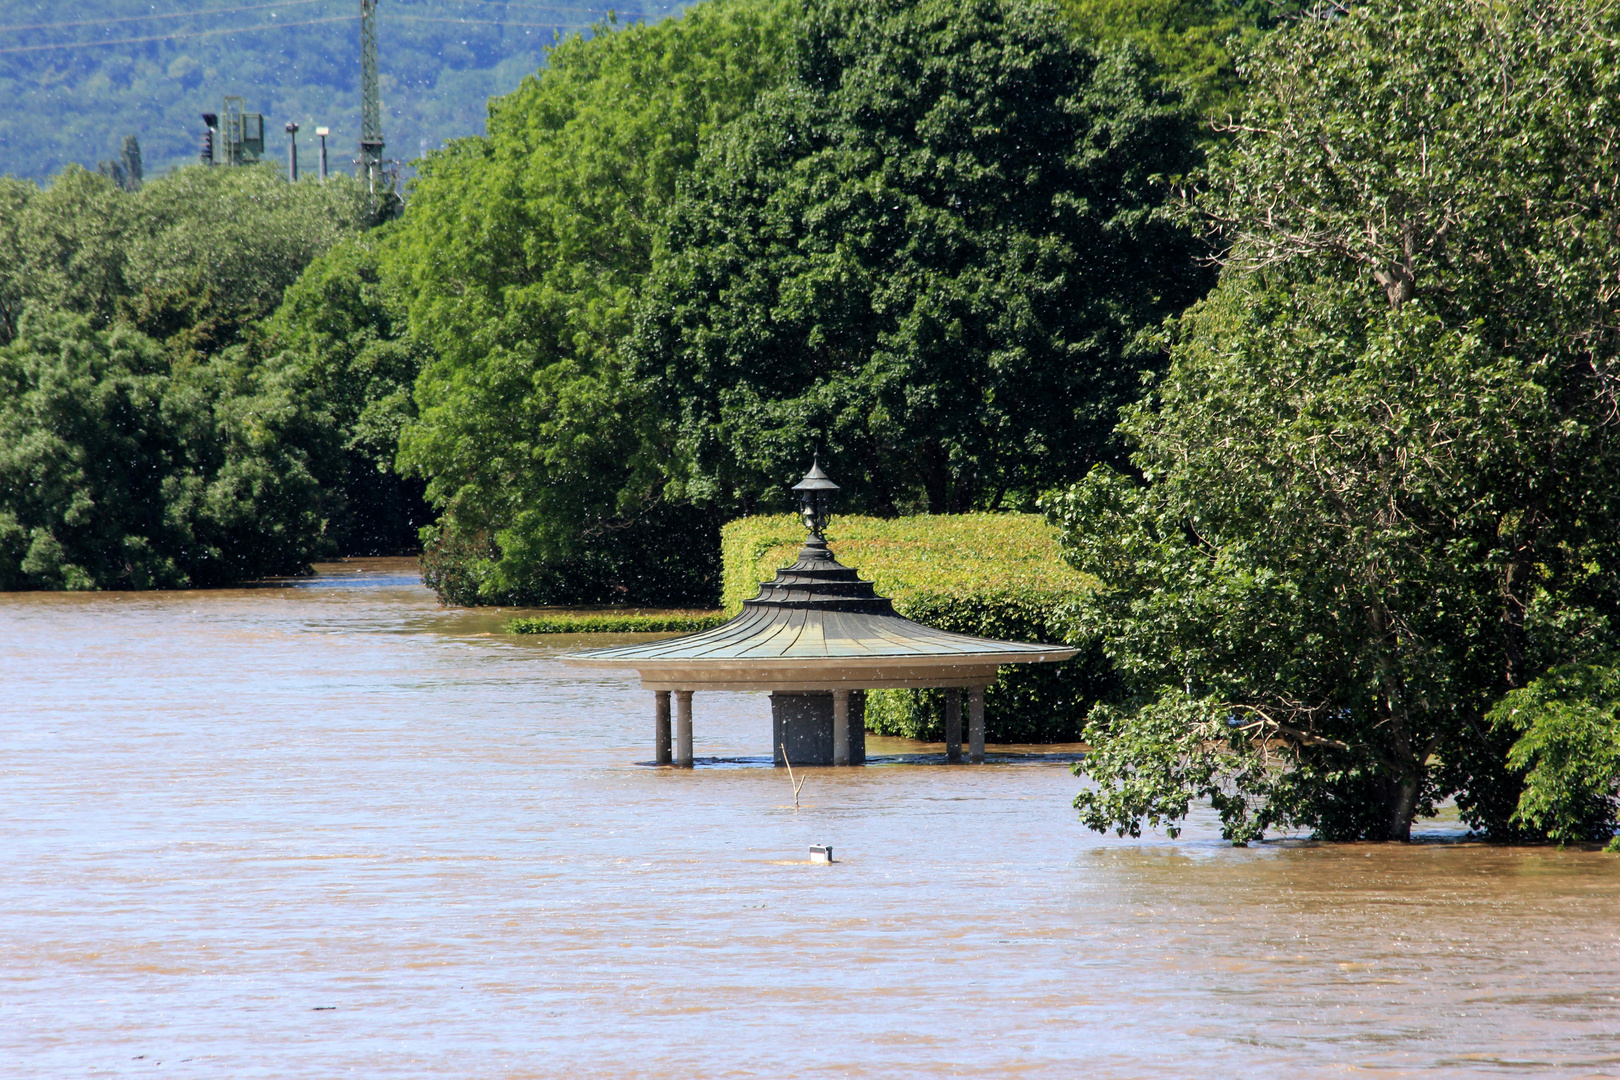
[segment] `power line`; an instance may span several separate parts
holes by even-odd
[[[260,31],[331,23],[355,21],[359,15],[348,15],[309,20],[267,24],[251,27],[227,28],[128,38],[27,46],[0,49],[0,55],[43,51],[177,40],[185,38],[242,34]]]
[[[224,8],[218,8],[196,11],[178,12],[66,22],[0,26],[0,32],[9,32],[50,29],[57,29],[120,23],[218,15],[285,7],[301,6],[330,2],[330,0],[279,0],[279,2]]]
[[[476,25],[529,28],[556,29],[561,23],[536,23],[458,18],[446,18],[405,15],[392,15],[388,21],[444,23],[456,25]]]
[[[444,0],[444,2],[455,4],[466,4],[536,12],[548,12],[563,14],[607,15],[610,8],[537,6],[515,3],[507,3],[503,0]],[[397,19],[405,16],[392,16]]]
[[[121,23],[213,16],[332,2],[332,0],[277,0],[279,2],[197,10],[60,22],[0,26],[0,33],[73,28]],[[509,3],[504,0],[440,0],[444,3],[473,5],[531,12],[547,12],[562,15],[580,15],[598,16],[608,14],[609,8],[571,7]],[[392,16],[396,18],[413,18],[419,21],[431,21],[425,16]],[[533,26],[537,24],[499,22],[503,25]]]
[[[0,48],[0,55],[170,41],[200,37],[227,36],[267,30],[354,21],[359,15],[345,15],[315,19],[261,24],[257,26],[174,32],[168,34]],[[27,26],[0,27],[0,31],[59,28],[148,19],[202,16],[326,2],[326,0],[286,0],[282,3],[146,16]],[[560,24],[436,17],[400,14],[392,16],[391,20],[459,25],[479,25],[556,30]],[[609,9],[525,7],[533,11],[553,11],[559,14],[604,15]],[[453,3],[488,3],[495,7],[491,0],[449,0]]]

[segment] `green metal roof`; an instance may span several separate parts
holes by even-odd
[[[829,661],[845,660],[860,668],[882,661],[903,661],[909,669],[1058,661],[1074,656],[1075,648],[996,640],[948,632],[920,624],[896,614],[890,599],[876,595],[873,585],[836,561],[821,537],[811,536],[793,566],[779,570],[774,580],[763,584],[756,598],[744,602],[742,612],[720,627],[693,635],[577,654],[566,661],[591,666],[699,669],[709,664],[735,671],[756,663],[779,669],[797,662],[825,671]]]

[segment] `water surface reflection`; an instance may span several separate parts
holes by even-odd
[[[786,778],[765,764],[770,717],[762,696],[698,696],[697,751],[726,764],[685,773],[649,768],[650,704],[631,677],[562,667],[556,644],[499,635],[506,613],[442,611],[399,564],[366,561],[287,587],[200,593],[0,596],[0,748],[6,872],[0,880],[0,1052],[7,1076],[134,1075],[154,1069],[206,1077],[941,1076],[1049,1077],[1614,1074],[1620,1071],[1620,859],[1598,853],[1456,844],[1222,847],[1204,820],[1177,840],[1120,841],[1083,832],[1067,807],[1076,783],[1061,760],[1019,759],[972,769],[899,761],[932,748],[873,740],[892,767],[813,771],[796,814]],[[832,843],[841,862],[829,868],[800,863],[809,843]]]

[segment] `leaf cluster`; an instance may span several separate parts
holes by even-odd
[[[341,508],[332,477],[342,454],[328,414],[297,368],[274,356],[260,323],[314,257],[369,224],[367,198],[356,183],[288,185],[268,169],[205,169],[198,166],[147,182],[134,192],[81,169],[69,169],[48,188],[0,180],[0,556],[0,588],[144,588],[218,584],[262,574],[298,572],[330,544],[329,521]]]
[[[1207,288],[1194,237],[1168,214],[1169,180],[1197,164],[1190,112],[1159,84],[1143,54],[1123,46],[1100,52],[1076,41],[1051,9],[1010,0],[860,4],[829,1],[811,5],[800,19],[789,78],[711,141],[670,214],[641,307],[634,349],[677,431],[675,478],[685,496],[749,511],[779,505],[782,483],[812,446],[837,460],[852,506],[885,515],[918,510],[941,513],[1014,505],[1112,455],[1113,411],[1133,395],[1152,356],[1131,354],[1133,337]]]
[[[487,136],[461,140],[425,159],[392,256],[391,272],[406,300],[412,335],[433,353],[414,392],[421,415],[402,433],[401,467],[423,478],[441,521],[427,538],[440,579],[466,602],[521,597],[531,602],[712,601],[718,568],[695,542],[681,560],[661,559],[660,535],[713,536],[710,517],[665,505],[663,471],[666,453],[658,415],[620,353],[637,287],[650,264],[656,231],[679,178],[692,168],[700,139],[747,108],[759,90],[777,79],[787,15],[782,6],[728,0],[655,25],[598,26],[592,38],[570,37],[550,53],[546,70],[491,106]],[[655,579],[675,583],[674,595],[656,598],[641,591]]]
[[[1521,802],[1530,759],[1487,714],[1502,695],[1602,650],[1620,612],[1620,463],[1614,418],[1614,263],[1619,215],[1613,197],[1615,13],[1587,5],[1489,5],[1426,0],[1393,8],[1357,7],[1333,19],[1303,21],[1273,35],[1255,54],[1253,102],[1231,144],[1217,153],[1202,203],[1228,246],[1220,288],[1173,326],[1171,369],[1149,398],[1124,414],[1136,478],[1102,470],[1046,502],[1078,566],[1102,582],[1080,605],[1080,625],[1103,639],[1137,696],[1134,706],[1097,712],[1087,735],[1098,748],[1080,805],[1094,828],[1179,818],[1190,794],[1214,798],[1235,841],[1298,825],[1330,838],[1399,838],[1448,794],[1471,825],[1506,839],[1572,827]]]

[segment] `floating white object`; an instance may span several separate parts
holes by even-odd
[[[809,849],[811,863],[821,863],[825,864],[833,862],[831,846],[813,845]]]

